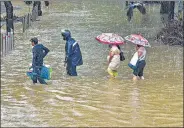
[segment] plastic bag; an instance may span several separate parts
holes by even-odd
[[[50,80],[52,75],[52,67],[51,69],[50,65],[43,65],[41,71],[41,78],[45,79]],[[27,76],[30,77],[31,80],[33,77],[33,75],[36,75],[36,73],[33,73],[32,67],[27,73]]]
[[[135,70],[137,67],[138,57],[138,53],[136,52],[133,56],[131,60],[128,65],[131,69]]]

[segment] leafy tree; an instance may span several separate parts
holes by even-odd
[[[160,12],[162,14],[168,14],[168,20],[171,21],[169,20],[174,19],[174,15],[175,1],[161,1],[161,5]]]

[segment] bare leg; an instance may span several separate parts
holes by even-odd
[[[133,76],[133,81],[139,80],[138,79],[138,77],[134,75]]]

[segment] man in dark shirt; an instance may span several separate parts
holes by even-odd
[[[38,44],[38,40],[37,38],[33,38],[29,41],[31,41],[33,47],[32,50],[33,55],[32,62],[32,66],[31,66],[33,69],[33,75],[32,79],[34,84],[37,83],[37,79],[41,84],[48,84],[43,80],[45,79],[41,78],[41,71],[43,64],[43,59],[47,54],[49,51],[50,50],[42,45],[43,44]]]

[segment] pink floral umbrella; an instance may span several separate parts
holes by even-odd
[[[118,34],[110,33],[102,33],[102,34],[97,36],[95,39],[99,41],[101,43],[115,45],[121,45],[125,44],[124,39],[120,36]]]
[[[147,47],[151,47],[151,46],[148,41],[149,40],[146,40],[143,36],[139,34],[140,35],[136,34],[132,34],[130,35],[125,37],[126,40],[138,45],[141,45]]]

